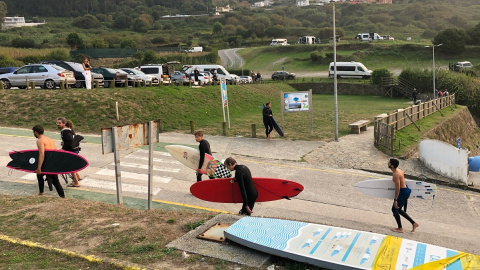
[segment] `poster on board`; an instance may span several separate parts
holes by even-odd
[[[309,92],[305,91],[305,92],[284,93],[283,102],[284,111],[286,112],[301,111],[308,111],[310,110],[309,101]]]

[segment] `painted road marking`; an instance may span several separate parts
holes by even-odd
[[[169,156],[171,156],[170,153],[166,152],[154,151],[154,155]],[[147,154],[148,156],[149,151],[145,150],[139,150],[133,153],[140,153]]]
[[[153,158],[154,163],[155,162],[158,162],[170,164],[181,164],[181,163],[175,160],[169,160],[157,158]],[[142,156],[130,154],[130,155],[125,156],[124,158],[127,158],[141,160],[149,160],[149,157]]]
[[[109,190],[113,190],[115,191],[117,190],[116,186],[116,182],[107,181],[99,180],[88,177],[87,177],[81,181],[81,185],[85,187],[98,188]],[[148,194],[148,187],[144,186],[129,184],[122,183],[122,191],[125,192],[130,192],[137,193]],[[159,188],[153,188],[152,194],[155,195],[162,190]]]
[[[140,180],[148,181],[148,175],[146,174],[141,174],[129,172],[126,172],[122,171],[121,174],[122,178],[126,178]],[[111,176],[115,177],[116,173],[115,174],[115,170],[105,169],[101,169],[101,170],[96,172],[96,174],[100,175]],[[173,178],[171,177],[165,177],[153,176],[153,181],[155,182],[168,183]]]
[[[120,166],[122,167],[126,167],[144,169],[149,169],[149,166],[144,164],[131,163],[125,162],[120,162]],[[153,167],[153,170],[158,171],[167,172],[171,172],[176,173],[180,172],[180,169],[159,168],[157,168]],[[110,164],[113,165],[113,164],[114,163]]]

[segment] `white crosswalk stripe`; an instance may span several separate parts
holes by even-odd
[[[148,174],[141,174],[123,171],[121,171],[121,175],[122,179],[125,178],[140,180],[148,181]],[[102,169],[98,171],[95,173],[99,175],[111,176],[115,177],[115,170],[107,169]],[[153,181],[155,182],[168,183],[172,179],[171,177],[167,177],[153,176]]]
[[[88,187],[104,189],[109,190],[116,190],[116,182],[106,181],[94,179],[87,177],[81,181],[81,186]],[[139,193],[148,194],[148,188],[147,186],[143,186],[130,184],[122,183],[122,191],[124,192],[128,192]],[[162,190],[159,188],[153,188],[152,193],[154,195],[155,195]]]
[[[148,169],[148,165],[142,164],[133,163],[123,162],[121,160],[120,165],[122,167],[126,167],[144,169]],[[153,169],[155,171],[170,172],[177,173],[181,170],[180,169],[160,168],[158,168],[154,166]]]

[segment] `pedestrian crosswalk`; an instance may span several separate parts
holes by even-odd
[[[122,192],[128,192],[140,194],[148,194],[148,165],[149,155],[148,151],[142,150],[138,150],[121,158],[120,165],[122,188]],[[157,151],[153,153],[153,185],[152,194],[154,196],[162,190],[159,186],[167,184],[177,176],[181,176],[186,167],[172,157],[169,153]],[[116,191],[116,174],[114,161],[100,168],[89,167],[84,171],[79,173],[84,176],[80,183],[81,187],[94,189],[97,190]],[[36,180],[36,174],[29,173],[24,175],[21,179],[28,180]],[[62,184],[64,180],[60,179]]]

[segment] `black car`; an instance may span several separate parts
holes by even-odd
[[[284,71],[277,71],[272,74],[272,80],[288,80],[295,79],[295,73],[292,73]]]
[[[126,73],[121,73],[116,70],[111,68],[101,67],[96,67],[91,69],[91,71],[103,75],[104,79],[104,88],[108,88],[112,86],[112,82],[115,81],[115,83],[114,87],[124,87],[127,82],[128,82],[127,75]]]
[[[1,67],[0,70],[0,74],[12,73],[13,72],[17,70],[18,69],[20,68],[17,67]]]
[[[83,75],[84,69],[82,65],[78,63],[58,60],[50,60],[46,61],[43,61],[43,63],[55,64],[65,69],[69,70],[73,72],[76,80],[75,87],[76,88],[84,88],[85,86],[85,76]],[[104,77],[100,74],[91,71],[92,81],[92,83],[95,85],[97,81],[99,86],[104,86]]]

